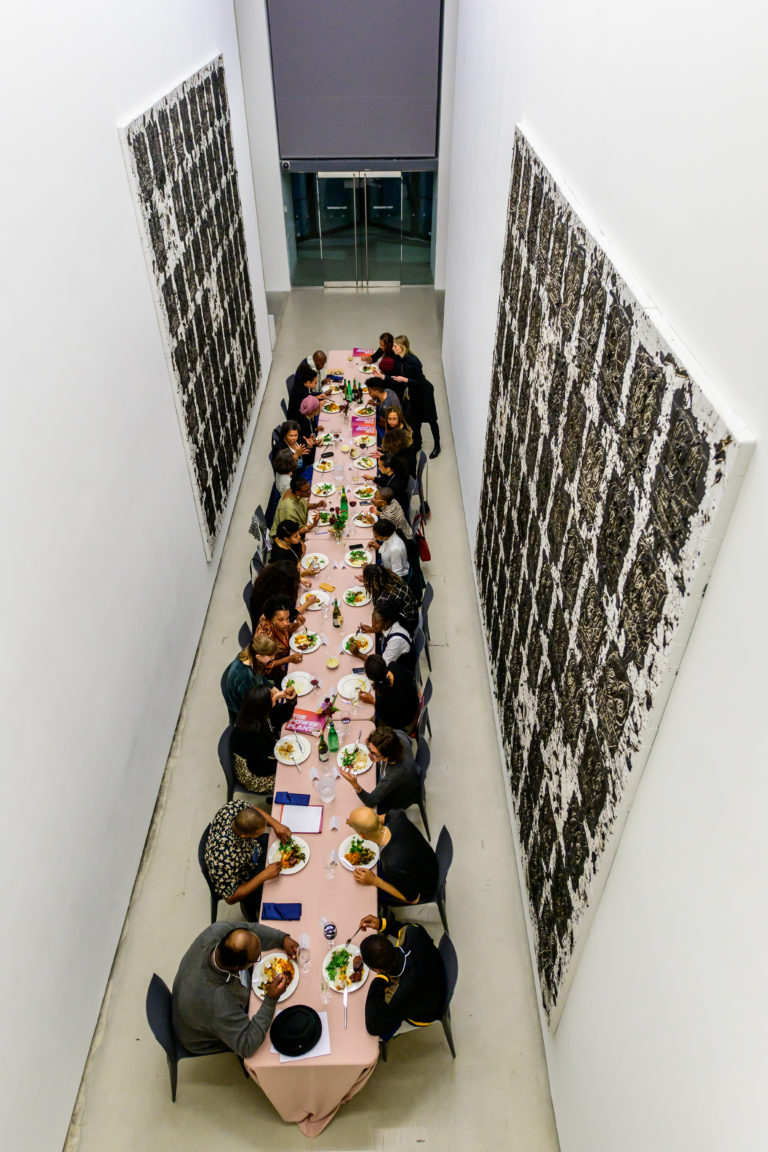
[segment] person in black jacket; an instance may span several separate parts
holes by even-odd
[[[417,451],[422,447],[421,426],[424,421],[430,425],[434,443],[430,458],[434,460],[440,453],[440,434],[434,396],[434,386],[424,375],[421,361],[410,349],[409,338],[402,334],[395,338],[393,346],[396,356],[400,357],[400,375],[382,378],[386,385],[394,390],[397,384],[407,384],[409,400],[409,420],[413,433],[414,444]]]
[[[366,915],[360,922],[360,930],[373,929],[377,934],[363,938],[360,951],[363,961],[376,975],[369,985],[366,1001],[366,1030],[388,1041],[404,1022],[416,1027],[423,1026],[441,1018],[445,1009],[446,989],[445,969],[438,950],[425,928],[417,923],[400,924],[394,918]],[[394,936],[396,943],[392,943],[386,936]]]
[[[413,904],[433,900],[437,885],[439,872],[437,858],[434,849],[402,810],[393,809],[379,816],[370,807],[358,807],[351,812],[345,823],[358,835],[377,844],[380,850],[378,873],[361,866],[354,868],[354,878],[357,883],[377,887],[379,903]]]
[[[378,783],[370,792],[364,789],[353,772],[343,767],[339,768],[340,775],[351,785],[362,803],[383,813],[395,808],[404,809],[418,802],[420,791],[419,770],[416,764],[410,739],[407,733],[380,724],[369,736],[366,741],[369,756],[377,766]]]
[[[288,407],[288,418],[297,420],[301,403],[308,395],[318,394],[321,384],[321,374],[327,359],[325,353],[318,351],[311,357],[307,357],[299,364],[294,375],[294,383],[290,393]]]
[[[415,679],[407,669],[395,661],[388,665],[379,654],[371,654],[365,661],[365,674],[371,682],[373,693],[361,692],[359,698],[361,702],[373,704],[375,708],[375,720],[378,725],[383,725],[410,733],[414,731],[419,714],[421,703],[421,697]]]
[[[282,694],[285,700],[278,700],[278,691],[264,685],[258,685],[246,692],[232,731],[230,747],[232,751],[235,776],[241,785],[251,791],[271,796],[274,791],[277,762],[274,755],[274,748],[283,725],[289,721],[295,708],[297,699],[294,687],[288,687]]]

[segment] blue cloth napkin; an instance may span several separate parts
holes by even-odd
[[[298,920],[301,918],[302,906],[300,903],[279,903],[264,902],[261,907],[260,920]]]
[[[295,793],[284,791],[279,791],[274,794],[274,803],[283,804],[290,804],[298,806],[308,806],[310,801],[310,794]]]

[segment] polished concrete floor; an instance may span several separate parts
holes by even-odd
[[[271,375],[139,875],[66,1146],[66,1152],[231,1152],[247,1148],[344,1150],[366,1152],[415,1148],[459,1152],[499,1148],[507,1152],[555,1152],[557,1144],[494,724],[440,359],[439,299],[428,287],[394,290],[295,290],[284,303]],[[431,563],[424,568],[436,591],[431,616],[434,699],[430,710],[434,731],[427,806],[434,837],[445,822],[457,848],[448,881],[448,917],[461,968],[452,1010],[457,1059],[452,1061],[439,1024],[398,1039],[367,1085],[313,1142],[282,1121],[254,1084],[244,1079],[234,1055],[184,1061],[180,1066],[178,1102],[171,1104],[165,1058],[146,1025],[143,1000],[153,970],[171,984],[181,954],[208,921],[209,902],[195,855],[200,832],[226,797],[215,747],[227,719],[219,688],[220,673],[238,650],[237,633],[246,616],[241,596],[254,543],[247,530],[254,505],[265,502],[271,482],[266,460],[271,428],[277,423],[285,377],[309,350],[374,344],[380,330],[407,333],[436,388],[444,451],[429,467]],[[418,916],[438,938],[441,931],[436,907]]]

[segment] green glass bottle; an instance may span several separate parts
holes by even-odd
[[[321,732],[318,748],[318,758],[320,762],[327,762],[329,755],[329,746],[325,738],[324,732]]]
[[[340,514],[346,519],[348,515],[349,508],[348,501],[346,494],[345,487],[342,486],[340,502]]]
[[[328,748],[331,753],[335,753],[338,752],[339,746],[339,738],[333,721],[331,720],[328,727]]]

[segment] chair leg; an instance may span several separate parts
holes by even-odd
[[[445,897],[444,892],[438,896],[436,901],[440,915],[443,927],[445,932],[449,931],[445,907]]]
[[[218,898],[211,892],[211,923],[215,923],[217,919],[218,903]]]
[[[456,1054],[452,1035],[449,1012],[446,1012],[441,1021],[445,1036],[447,1042],[453,1058],[456,1059]]]
[[[380,1040],[379,1043],[379,1054],[383,1062],[387,1062],[387,1042]]]
[[[424,651],[426,656],[427,662],[430,672],[432,671],[431,659],[428,642],[425,636],[425,644]]]
[[[431,723],[429,718],[428,709],[425,713],[425,726],[429,733],[430,740],[432,737],[432,732]]]
[[[167,1056],[167,1060],[170,1078],[172,1102],[176,1102],[177,1088],[177,1061],[173,1060],[170,1056]]]
[[[424,800],[420,798],[418,802],[422,821],[424,825],[427,835],[427,839],[431,841],[431,835],[430,833]]]

